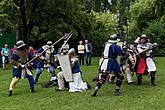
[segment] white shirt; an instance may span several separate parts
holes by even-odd
[[[140,53],[150,48],[151,48],[152,44],[150,43],[146,43],[144,44],[138,44],[137,47],[138,53]],[[148,50],[150,51],[146,51],[146,56],[150,56],[150,55],[152,52],[152,50]]]
[[[85,47],[86,53],[89,52],[90,52],[88,48],[88,44],[85,44]]]
[[[78,53],[84,53],[85,46],[83,45],[78,45]]]

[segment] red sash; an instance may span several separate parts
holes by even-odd
[[[146,69],[145,57],[144,57],[140,58],[140,59],[137,70],[137,74],[141,74],[140,75],[144,74],[144,73]]]

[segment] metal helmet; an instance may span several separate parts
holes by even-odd
[[[52,43],[52,41],[48,41],[47,44],[47,45],[51,45]]]

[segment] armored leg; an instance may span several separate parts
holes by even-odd
[[[57,75],[58,79],[58,89],[60,90],[64,90],[65,88],[64,82],[65,84],[64,80],[64,76],[63,72],[59,72]]]
[[[12,94],[12,92],[16,84],[19,80],[19,78],[13,77],[11,82],[10,85],[8,93],[8,96],[11,96]]]
[[[47,82],[42,85],[42,87],[47,88],[52,85],[53,85],[53,84],[57,86],[58,85],[58,81],[56,76],[52,77],[51,78],[48,82]]]
[[[39,68],[37,68],[36,73],[34,80],[34,84],[36,84],[36,81],[37,83],[40,76],[42,73],[43,69]]]
[[[48,72],[51,74],[51,78],[52,77],[56,76],[54,69],[55,68],[51,66],[48,68]]]
[[[142,85],[142,75],[137,74],[137,83],[138,85]]]
[[[34,87],[34,80],[32,75],[28,75],[26,76],[29,82],[30,90],[31,93],[34,93],[35,92]]]
[[[125,72],[127,76],[127,78],[128,84],[131,84],[133,82],[132,77],[131,71],[129,67],[128,66],[125,70]]]
[[[156,71],[152,71],[151,74],[151,84],[154,86],[156,86],[155,81],[155,77]]]
[[[92,93],[92,96],[96,96],[97,92],[106,81],[106,79],[108,75],[107,73],[102,73],[100,79],[99,77],[99,81],[98,81],[94,90]]]
[[[114,95],[116,96],[119,96],[121,94],[120,89],[122,82],[122,81],[124,78],[123,79],[124,76],[120,73],[115,74],[116,78],[117,76],[116,87]]]

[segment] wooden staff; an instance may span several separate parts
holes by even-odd
[[[46,51],[59,42],[63,39],[66,38],[70,38],[72,35],[73,34],[72,31],[70,33],[65,35],[59,39],[50,46],[44,50],[44,51],[40,53],[32,59],[25,64],[25,66],[26,66],[32,62],[33,61],[40,56]]]

